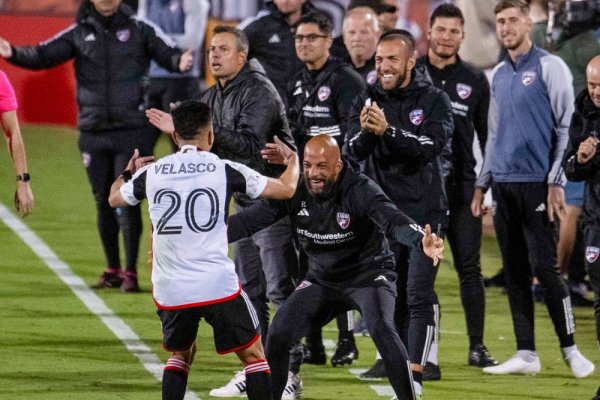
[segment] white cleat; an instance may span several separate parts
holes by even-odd
[[[516,374],[534,375],[540,372],[541,368],[540,361],[538,356],[534,356],[534,361],[528,362],[516,355],[503,363],[495,366],[486,367],[482,369],[484,373],[497,375]]]
[[[246,381],[245,375],[243,371],[238,371],[230,381],[224,386],[210,391],[209,395],[213,397],[228,398],[242,397],[247,398]]]
[[[290,372],[288,374],[288,379],[282,395],[281,400],[294,400],[300,398],[303,390],[303,383],[298,375]]]
[[[573,374],[576,378],[584,378],[590,375],[594,372],[595,368],[594,364],[582,355],[580,351],[574,350],[569,356],[565,358],[565,362],[569,365]]]

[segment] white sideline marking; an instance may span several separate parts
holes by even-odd
[[[145,343],[143,343],[134,331],[106,305],[102,299],[92,291],[82,279],[72,271],[68,264],[62,261],[41,239],[2,204],[0,202],[0,219],[14,232],[18,235],[21,239],[72,291],[83,303],[86,307],[104,323],[126,347],[158,381],[162,380],[164,364],[160,360]],[[201,400],[194,392],[187,390],[185,400]]]

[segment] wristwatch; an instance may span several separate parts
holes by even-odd
[[[121,175],[123,178],[124,182],[127,182],[132,179],[132,173],[131,171],[126,169],[121,174]]]
[[[30,174],[28,173],[22,173],[24,174],[17,175],[16,178],[17,181],[21,181],[26,182],[30,181]]]

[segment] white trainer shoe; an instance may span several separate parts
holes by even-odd
[[[582,355],[579,350],[574,350],[565,358],[565,362],[569,365],[573,374],[576,378],[584,378],[590,375],[594,372],[595,368],[594,364]]]
[[[215,397],[226,398],[243,397],[243,398],[247,397],[246,383],[246,379],[244,371],[237,371],[234,376],[225,386],[211,390],[209,393],[210,396]]]
[[[520,374],[533,375],[539,373],[541,369],[540,361],[538,356],[534,357],[533,361],[529,362],[525,361],[520,357],[514,354],[514,356],[500,365],[486,367],[482,369],[484,373],[497,375],[514,374]]]
[[[282,395],[281,400],[294,400],[300,398],[303,390],[303,383],[298,375],[290,372],[288,374],[288,379]]]

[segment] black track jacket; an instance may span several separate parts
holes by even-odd
[[[474,134],[476,130],[482,154],[484,150],[487,138],[487,121],[490,98],[490,89],[488,81],[484,73],[459,59],[456,63],[440,69],[430,64],[427,55],[418,59],[417,65],[425,65],[434,84],[437,88],[444,90],[449,97],[451,102],[454,120],[454,131],[452,136],[448,180],[455,183],[459,183],[467,181],[474,182],[476,178],[475,170],[476,162],[473,151]]]
[[[446,226],[448,205],[443,180],[440,155],[453,131],[453,123],[451,107],[448,96],[442,91],[434,87],[424,67],[413,68],[411,81],[406,87],[385,91],[378,82],[364,91],[354,104],[350,115],[345,151],[359,161],[363,161],[364,172],[376,182],[397,206],[401,210],[422,225],[428,224]],[[384,110],[389,127],[382,137],[360,129],[360,113],[368,98]]]
[[[348,64],[334,58],[330,57],[320,70],[312,71],[305,68],[293,76],[289,82],[287,92],[288,116],[293,136],[301,153],[305,144],[311,137],[321,134],[326,134],[335,138],[341,148],[344,143],[348,115],[353,102],[358,95],[366,88],[366,84],[359,74]]]
[[[385,236],[393,238],[401,243],[411,247],[422,248],[423,230],[406,215],[398,210],[378,186],[365,176],[353,170],[346,161],[328,199],[317,199],[308,192],[302,179],[295,194],[289,201],[264,200],[229,218],[228,235],[230,243],[249,236],[282,218],[289,215],[296,231],[302,248],[307,255],[309,267],[306,279],[331,287],[343,287],[349,282],[357,282],[372,276],[382,269],[394,270],[394,259]]]
[[[600,151],[597,150],[595,156],[587,164],[578,164],[576,152],[577,153],[580,143],[593,135],[600,139],[600,109],[595,106],[590,98],[586,87],[577,97],[575,104],[575,108],[569,130],[569,144],[563,160],[563,164],[567,178],[572,181],[586,181],[584,202],[583,206],[582,217],[583,222],[594,226],[600,229]]]
[[[181,51],[162,38],[153,27],[135,17],[133,11],[127,6],[121,3],[111,23],[106,29],[101,22],[100,15],[93,11],[90,3],[89,7],[82,7],[77,16],[77,22],[50,39],[36,46],[13,47],[13,55],[8,61],[16,65],[32,69],[40,69],[49,68],[63,63],[71,59],[75,59],[75,73],[77,84],[77,101],[79,108],[78,128],[82,131],[95,132],[134,129],[149,127],[144,111],[142,80],[148,69],[151,60],[155,60],[162,66],[174,72],[179,71],[179,62]]]

